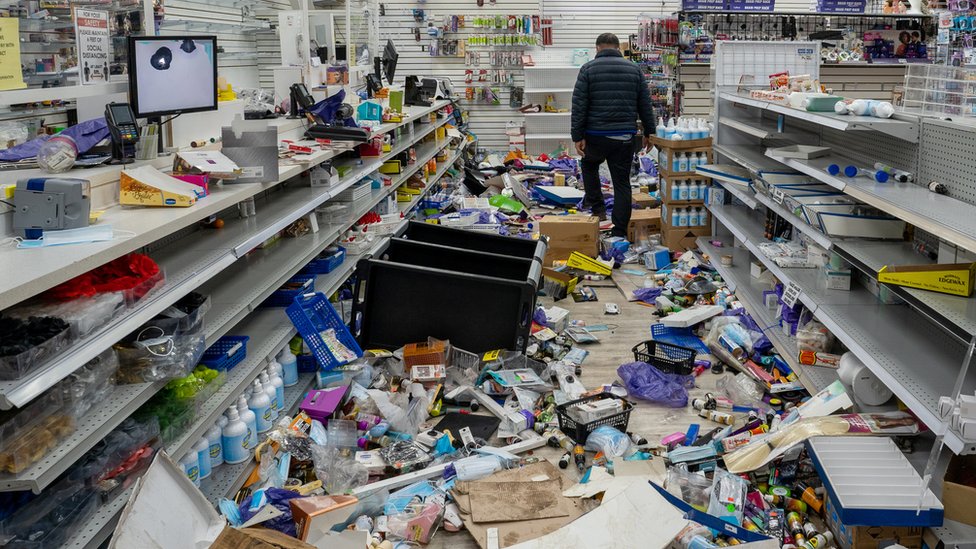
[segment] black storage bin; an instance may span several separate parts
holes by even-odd
[[[541,265],[531,259],[476,251],[447,246],[394,238],[389,243],[385,251],[379,254],[379,259],[400,263],[471,274],[502,278],[513,280],[529,281],[537,285],[541,277]]]
[[[396,349],[408,343],[426,341],[428,337],[450,340],[452,344],[464,350],[479,353],[496,349],[524,350],[527,346],[541,267],[536,265],[530,269],[529,276],[518,279],[461,272],[476,264],[474,256],[466,255],[464,250],[447,249],[442,252],[448,258],[460,262],[456,271],[375,259],[362,259],[357,266],[357,279],[353,315],[360,320],[359,342],[362,348]],[[411,249],[411,260],[419,261],[419,252]],[[459,258],[470,261],[462,265]]]
[[[541,240],[531,240],[477,232],[416,221],[411,221],[397,236],[407,240],[417,241],[476,251],[533,259],[542,265],[546,251],[546,244]]]

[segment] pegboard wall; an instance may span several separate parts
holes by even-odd
[[[466,46],[457,54],[431,56],[431,40],[427,33],[428,24],[438,27],[443,25],[445,17],[465,16],[465,27],[455,32],[445,33],[445,38],[466,41],[469,36],[492,33],[487,30],[473,27],[474,18],[498,15],[540,15],[539,1],[535,0],[500,0],[480,7],[473,1],[463,4],[446,0],[429,0],[421,4],[412,1],[396,0],[381,3],[379,40],[382,45],[389,39],[393,40],[399,54],[396,82],[401,84],[405,75],[421,75],[450,78],[456,94],[464,97],[466,87],[473,87],[480,91],[485,86],[497,92],[498,104],[491,104],[477,100],[462,100],[461,104],[469,112],[469,127],[478,137],[480,146],[492,149],[508,149],[508,139],[505,132],[509,122],[523,123],[521,113],[510,106],[511,87],[504,82],[492,82],[502,70],[506,80],[509,75],[515,87],[524,87],[524,75],[521,67],[513,67],[506,64],[491,64],[490,53],[494,51],[523,50],[534,57],[541,48],[530,46],[518,47]],[[466,65],[464,51],[476,51],[480,53],[478,66]],[[466,70],[472,70],[472,84],[465,84]],[[413,10],[423,10],[423,19],[419,21]],[[484,76],[487,81],[479,81],[481,70],[489,71]]]
[[[973,153],[973,144],[976,137],[976,127],[933,119],[926,119],[922,125],[920,142],[922,147],[919,161],[917,183],[925,185],[932,181],[939,181],[947,186],[949,196],[970,204],[976,204],[976,157]]]
[[[821,145],[830,147],[833,154],[842,156],[851,160],[857,165],[864,168],[872,168],[875,162],[883,162],[896,168],[918,174],[918,157],[919,145],[884,134],[876,131],[864,130],[843,131],[824,127],[821,134]]]

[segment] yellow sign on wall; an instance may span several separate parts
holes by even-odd
[[[6,90],[21,89],[26,87],[22,74],[19,33],[19,19],[10,17],[0,18],[0,90]]]

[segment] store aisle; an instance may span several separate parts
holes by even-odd
[[[591,283],[600,301],[576,303],[570,298],[559,301],[557,305],[570,311],[570,320],[583,320],[587,325],[606,324],[616,326],[612,331],[597,332],[600,342],[585,347],[590,353],[583,365],[581,383],[590,389],[619,380],[616,371],[621,364],[634,361],[632,346],[650,338],[650,325],[657,320],[653,308],[626,301],[635,289],[642,286],[644,278],[615,270],[613,276],[616,286],[610,280]],[[632,399],[636,406],[631,414],[628,430],[643,436],[653,443],[659,442],[662,437],[678,431],[685,432],[690,424],[699,422],[703,433],[719,425],[698,416],[690,405],[677,409]],[[478,549],[478,545],[467,531],[453,533],[440,530],[427,547],[431,549]],[[715,382],[722,377],[707,372],[697,379],[697,387],[689,392],[690,399],[715,389]],[[556,464],[564,451],[546,446],[524,456],[542,457]],[[563,474],[572,483],[579,482],[580,476],[574,467],[570,466]],[[616,303],[620,308],[620,315],[604,315],[605,303]],[[551,298],[540,298],[539,305],[547,307],[553,304]]]

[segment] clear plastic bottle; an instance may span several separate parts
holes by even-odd
[[[689,185],[687,181],[680,185],[679,190],[679,200],[684,201],[689,200]]]
[[[679,172],[680,160],[683,155],[682,153],[672,153],[672,160],[671,171],[675,172]]]
[[[682,153],[679,157],[677,171],[682,172],[689,172],[689,158],[688,154]]]
[[[694,227],[698,226],[698,208],[688,208],[688,227]]]
[[[248,444],[249,434],[251,430],[246,423],[240,416],[236,407],[232,406],[227,411],[228,423],[222,428],[222,444],[224,456],[224,461],[229,464],[234,464],[246,461],[250,458],[250,448]]]
[[[282,406],[279,406],[277,399],[277,392],[271,381],[267,372],[262,372],[259,376],[259,378],[262,388],[268,396],[270,401],[271,413],[272,421],[276,421],[279,415],[279,411]]]
[[[200,470],[198,453],[192,449],[179,461],[179,463],[187,477],[195,486],[200,487]]]
[[[672,180],[670,187],[671,187],[671,198],[676,201],[680,199],[681,182],[679,181]]]
[[[660,138],[664,138],[667,136],[666,129],[663,119],[659,119],[658,124],[656,128],[656,137]]]
[[[270,399],[264,390],[259,380],[255,380],[252,386],[252,393],[248,401],[248,408],[256,415],[256,425],[257,433],[263,433],[271,429],[273,418]]]
[[[689,124],[689,120],[683,120],[679,130],[682,136],[682,139],[686,140],[693,139],[693,133]]]
[[[688,200],[700,200],[699,191],[699,186],[697,181],[688,184]]]
[[[211,427],[205,434],[209,447],[208,451],[211,469],[218,467],[224,463],[221,438],[222,432],[222,427],[219,421],[214,423]],[[226,418],[222,415],[225,423],[226,425]]]
[[[666,134],[665,137],[669,139],[676,133],[677,129],[675,124],[675,120],[672,116],[669,120],[665,130]]]
[[[78,153],[78,149],[74,139],[66,135],[58,135],[51,138],[41,146],[37,153],[37,162],[40,168],[46,172],[51,173],[62,173],[68,171],[74,166]]]
[[[282,378],[284,387],[290,387],[298,383],[298,376],[297,357],[292,353],[290,349],[286,346],[277,357],[277,362],[282,366]]]
[[[210,445],[206,437],[201,437],[190,451],[192,452],[196,452],[198,456],[199,476],[200,480],[206,479],[210,476],[212,468],[210,457]]]
[[[247,449],[252,449],[256,447],[258,442],[257,433],[257,421],[256,416],[252,410],[248,407],[247,399],[243,394],[239,397],[238,404],[238,413],[242,421],[246,424],[248,429],[247,438]]]
[[[699,181],[698,185],[699,187],[699,196],[702,201],[706,198],[708,186],[706,182],[704,181]]]

